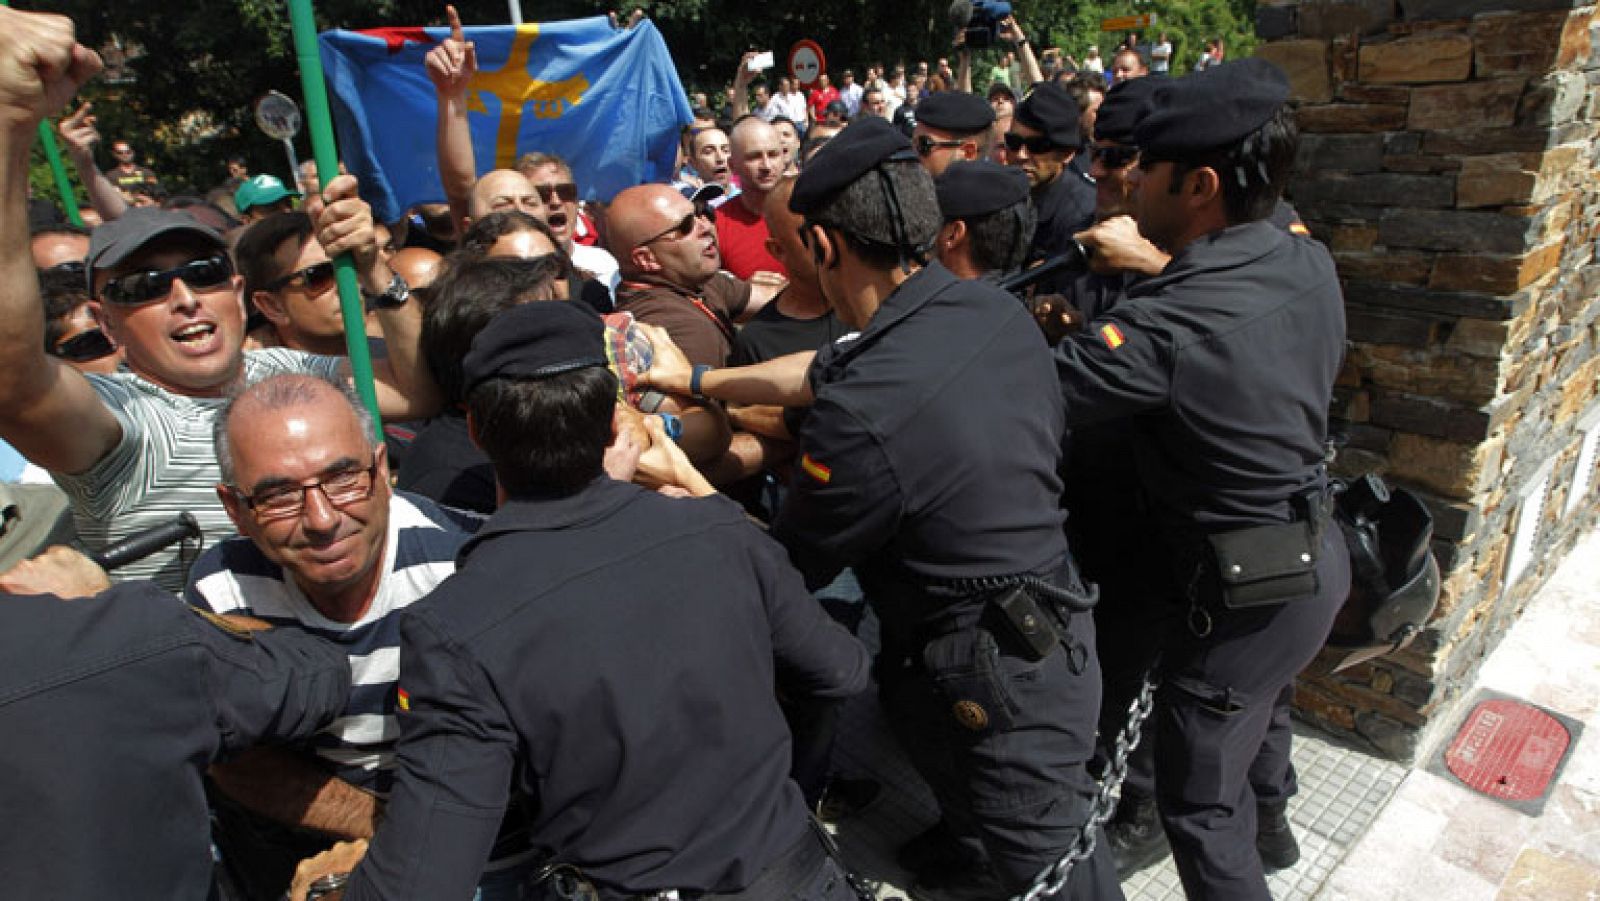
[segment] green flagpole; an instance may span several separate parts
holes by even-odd
[[[67,218],[73,225],[82,228],[84,224],[75,195],[50,123],[46,120],[39,123],[40,141],[52,170]]]
[[[70,179],[66,171],[53,131],[47,118],[39,123],[40,140],[53,173],[58,190],[61,195],[64,209],[69,220],[73,225],[81,228],[84,224],[79,210]],[[10,0],[0,0],[0,5],[10,6]]]
[[[318,45],[311,0],[289,0],[293,40],[299,67],[313,154],[322,188],[338,174],[338,158]],[[353,260],[347,252],[334,260],[349,359],[358,395],[371,412],[375,426],[377,440],[383,440],[381,420],[374,385],[372,365],[365,331],[364,308]]]

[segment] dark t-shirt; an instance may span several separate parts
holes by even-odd
[[[676,286],[623,280],[618,289],[618,310],[632,313],[638,320],[664,329],[693,365],[724,366],[731,350],[735,331],[733,323],[749,304],[751,286],[725,273],[717,273],[696,296]]]
[[[786,315],[779,310],[782,294],[757,312],[740,330],[728,362],[734,366],[751,365],[798,352],[818,350],[840,337],[848,331],[831,310],[822,316],[811,319],[798,319]],[[785,424],[792,435],[798,435],[809,408],[786,408],[784,414]]]

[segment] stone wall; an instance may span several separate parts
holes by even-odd
[[[1334,405],[1350,436],[1336,463],[1343,474],[1374,470],[1423,494],[1436,515],[1436,549],[1445,575],[1443,600],[1425,633],[1404,652],[1334,676],[1321,661],[1301,682],[1296,705],[1311,720],[1402,760],[1414,759],[1456,721],[1455,706],[1485,656],[1597,509],[1592,445],[1600,438],[1597,238],[1600,234],[1596,85],[1600,85],[1600,22],[1594,7],[1561,0],[1300,0],[1265,0],[1258,9],[1259,55],[1282,65],[1294,84],[1304,145],[1290,199],[1337,260],[1346,294],[1351,347]]]

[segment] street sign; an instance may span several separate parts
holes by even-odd
[[[1146,29],[1155,22],[1154,14],[1142,14],[1102,19],[1100,27],[1103,32],[1116,32]]]
[[[278,140],[286,140],[295,136],[301,128],[301,116],[299,108],[295,101],[280,92],[273,90],[264,95],[256,104],[254,113],[257,124],[268,136]]]
[[[822,74],[826,72],[826,62],[822,48],[814,41],[807,39],[796,42],[788,53],[788,65],[789,71],[803,89],[809,89],[815,85]]]

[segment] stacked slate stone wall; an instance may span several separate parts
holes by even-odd
[[[1296,703],[1302,715],[1401,760],[1414,759],[1455,723],[1461,698],[1481,662],[1598,508],[1593,444],[1600,443],[1597,238],[1600,234],[1596,85],[1600,85],[1600,23],[1593,6],[1555,0],[1264,1],[1258,8],[1259,55],[1282,65],[1293,83],[1304,141],[1290,200],[1336,258],[1345,290],[1351,346],[1334,405],[1350,437],[1335,466],[1343,474],[1374,471],[1423,494],[1436,516],[1436,548],[1444,573],[1444,598],[1424,634],[1406,651],[1337,675],[1325,673],[1326,658],[1301,680]]]

